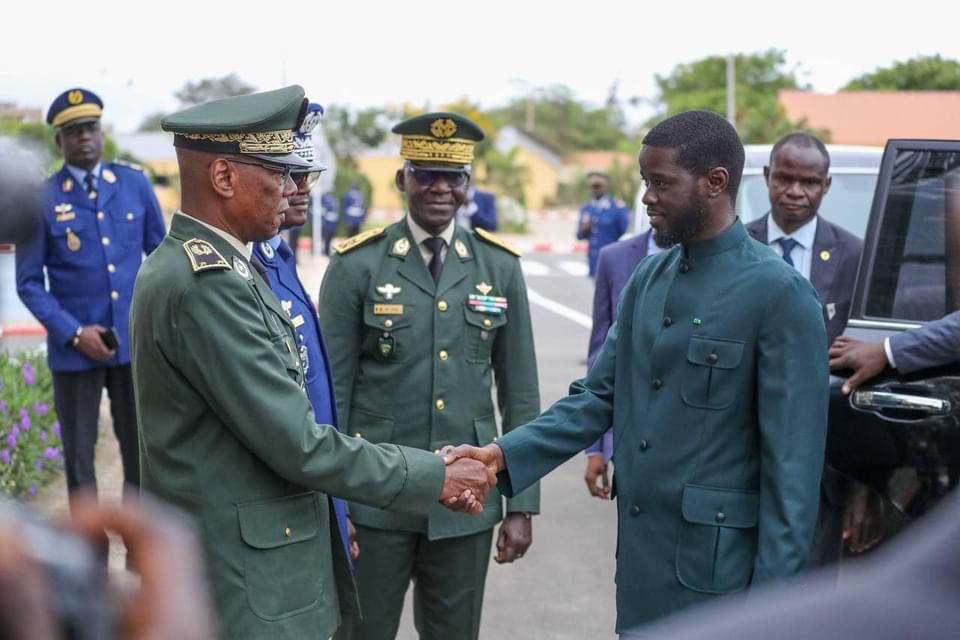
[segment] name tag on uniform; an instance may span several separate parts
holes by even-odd
[[[298,314],[298,315],[292,318],[291,321],[294,327],[294,328],[298,328],[302,326],[305,322],[305,320],[302,314]]]
[[[403,304],[374,304],[373,311],[374,315],[403,315]]]

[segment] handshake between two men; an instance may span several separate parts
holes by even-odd
[[[496,475],[505,468],[505,464],[502,451],[498,445],[490,444],[481,448],[469,445],[447,446],[440,452],[447,467],[440,503],[454,511],[478,514],[483,511],[483,503],[490,490],[497,484]]]

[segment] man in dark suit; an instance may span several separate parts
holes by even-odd
[[[638,264],[645,256],[657,253],[661,250],[652,239],[652,230],[635,235],[602,248],[598,260],[593,304],[592,323],[587,362],[588,368],[592,365],[615,318],[621,292]],[[609,431],[586,451],[588,458],[584,478],[591,496],[605,499],[610,499],[610,489],[608,473],[608,465],[613,453],[613,431]]]
[[[769,165],[763,168],[768,188],[771,208],[769,213],[747,225],[747,229],[754,238],[767,244],[812,283],[821,301],[829,345],[844,331],[850,311],[851,300],[863,243],[860,239],[818,215],[819,207],[831,184],[829,154],[821,141],[808,133],[792,133],[780,139],[772,149]],[[816,532],[810,558],[810,565],[817,566],[838,561],[842,553],[843,513],[849,491],[848,481],[832,468],[825,466]]]
[[[789,264],[798,269],[813,285],[821,301],[829,343],[843,333],[848,319],[853,289],[863,245],[862,240],[818,215],[819,207],[831,184],[829,155],[821,140],[807,133],[792,133],[782,138],[774,145],[768,166],[764,167],[764,175],[768,186],[771,208],[769,213],[747,225],[747,229],[754,238],[769,245]]]

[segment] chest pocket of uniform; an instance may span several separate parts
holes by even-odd
[[[361,355],[386,363],[402,363],[407,359],[413,347],[412,342],[414,338],[412,328],[414,313],[414,307],[408,304],[380,303],[366,302],[364,310],[364,334],[361,346]],[[398,311],[402,306],[402,313],[384,313],[384,311]]]
[[[114,214],[114,223],[119,237],[124,244],[128,246],[134,246],[142,243],[144,234],[144,214],[142,210],[135,209],[129,209],[118,214]]]
[[[688,347],[687,362],[681,387],[681,395],[684,402],[692,407],[708,409],[723,409],[732,404],[739,390],[737,370],[740,366],[744,347],[744,341],[693,336]]]
[[[507,321],[507,313],[497,314],[488,314],[472,311],[468,308],[464,308],[465,320],[467,325],[465,333],[466,344],[465,345],[467,361],[475,363],[488,363],[491,357],[492,349],[497,330],[505,325]]]
[[[305,381],[298,346],[293,333],[289,329],[289,320],[279,315],[264,299],[258,287],[250,283],[260,304],[260,309],[263,320],[269,332],[272,345],[275,350],[285,365],[289,377],[303,389]]]

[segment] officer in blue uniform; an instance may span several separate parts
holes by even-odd
[[[348,237],[354,236],[358,233],[367,213],[364,198],[357,184],[354,184],[348,192],[343,196],[342,203],[342,209]]]
[[[298,276],[294,253],[281,235],[277,235],[272,238],[254,245],[252,262],[265,278],[291,320],[296,332],[297,341],[305,378],[305,387],[318,423],[338,427],[333,385],[325,347],[315,307]],[[311,142],[312,130],[316,127],[323,112],[321,105],[312,102],[295,138],[295,153],[314,166],[309,169],[294,171],[291,176],[297,187],[297,194],[288,198],[289,205],[281,229],[300,226],[305,223],[311,191],[325,168],[316,163],[314,149]],[[352,536],[348,535],[345,503],[337,498],[332,498],[338,524],[348,558],[352,557],[351,550]]]
[[[588,240],[588,261],[590,277],[595,277],[597,262],[600,251],[603,247],[616,241],[625,233],[629,224],[629,213],[624,203],[611,197],[608,193],[609,179],[607,175],[600,172],[590,172],[587,177],[593,199],[581,207],[576,237],[580,240]]]
[[[338,202],[334,193],[330,192],[326,192],[321,197],[321,210],[323,249],[323,255],[330,256],[330,245],[336,231],[339,219],[338,208]]]
[[[143,256],[157,248],[165,233],[161,210],[149,181],[139,168],[118,163],[101,161],[103,135],[100,125],[103,103],[92,91],[74,87],[56,98],[48,111],[47,122],[56,129],[56,141],[65,161],[64,167],[49,178],[45,186],[43,220],[30,243],[16,247],[16,278],[19,297],[47,330],[48,362],[53,374],[54,398],[63,438],[67,487],[71,493],[80,486],[96,488],[94,457],[101,395],[104,387],[108,389],[115,432],[119,442],[126,484],[139,485],[137,429],[128,343],[128,315],[134,283]]]
[[[478,228],[493,232],[497,230],[497,216],[496,203],[494,194],[479,190],[472,186],[467,190],[467,201],[458,209],[456,217],[457,224],[465,228],[473,230]]]

